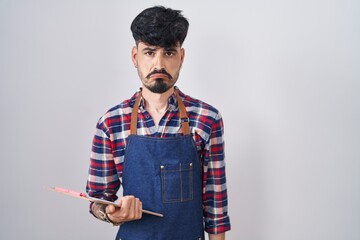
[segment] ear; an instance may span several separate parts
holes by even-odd
[[[131,52],[132,56],[132,60],[135,67],[137,67],[137,56],[138,50],[136,46],[135,45],[132,49],[132,54]]]
[[[185,49],[183,48],[181,48],[181,63],[182,65],[184,60],[185,54]]]

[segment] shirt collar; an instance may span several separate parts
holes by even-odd
[[[180,95],[181,96],[183,95],[179,88],[175,86],[174,88],[175,90],[173,94],[171,95],[170,96],[168,100],[168,110],[170,111],[174,111],[178,109],[177,99],[175,91],[177,91]],[[131,107],[133,107],[135,103],[136,99],[141,91],[142,91],[142,88],[140,88],[139,91],[134,94],[131,99],[131,104],[130,102]],[[144,109],[144,100],[142,97],[139,104],[139,109],[145,110]]]

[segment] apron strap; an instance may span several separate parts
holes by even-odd
[[[183,135],[190,135],[189,120],[186,110],[186,109],[182,100],[178,92],[176,92],[177,99],[178,105],[178,106],[180,113],[181,126],[183,133]]]
[[[178,92],[176,92],[177,100],[180,113],[181,126],[183,133],[183,135],[190,135],[189,119],[187,115],[186,109],[182,100]],[[137,127],[138,111],[139,106],[142,95],[140,91],[137,97],[132,111],[131,118],[130,135],[136,135],[137,131]]]
[[[131,118],[131,122],[130,135],[136,135],[137,131],[137,125],[138,111],[140,100],[142,95],[140,90],[138,97],[137,95],[137,97],[132,111]]]

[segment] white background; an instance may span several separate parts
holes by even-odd
[[[189,34],[185,42],[186,56],[178,85],[183,92],[216,106],[223,115],[225,126],[229,207],[232,229],[227,235],[229,240],[360,240],[360,68],[360,2],[355,0],[324,0],[182,1],[48,0],[0,0],[0,134],[1,159],[0,176],[1,201],[0,222],[0,239],[113,239],[117,229],[96,220],[88,212],[88,203],[47,191],[45,187],[57,185],[84,192],[86,182],[92,138],[98,118],[111,107],[130,97],[141,85],[131,61],[131,49],[134,44],[129,28],[134,17],[145,8],[159,4],[182,10],[190,22]]]

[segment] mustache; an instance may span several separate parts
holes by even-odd
[[[165,74],[169,79],[173,79],[173,77],[164,69],[156,70],[156,69],[150,73],[146,76],[146,78],[150,78],[152,76],[150,75],[157,74]]]

